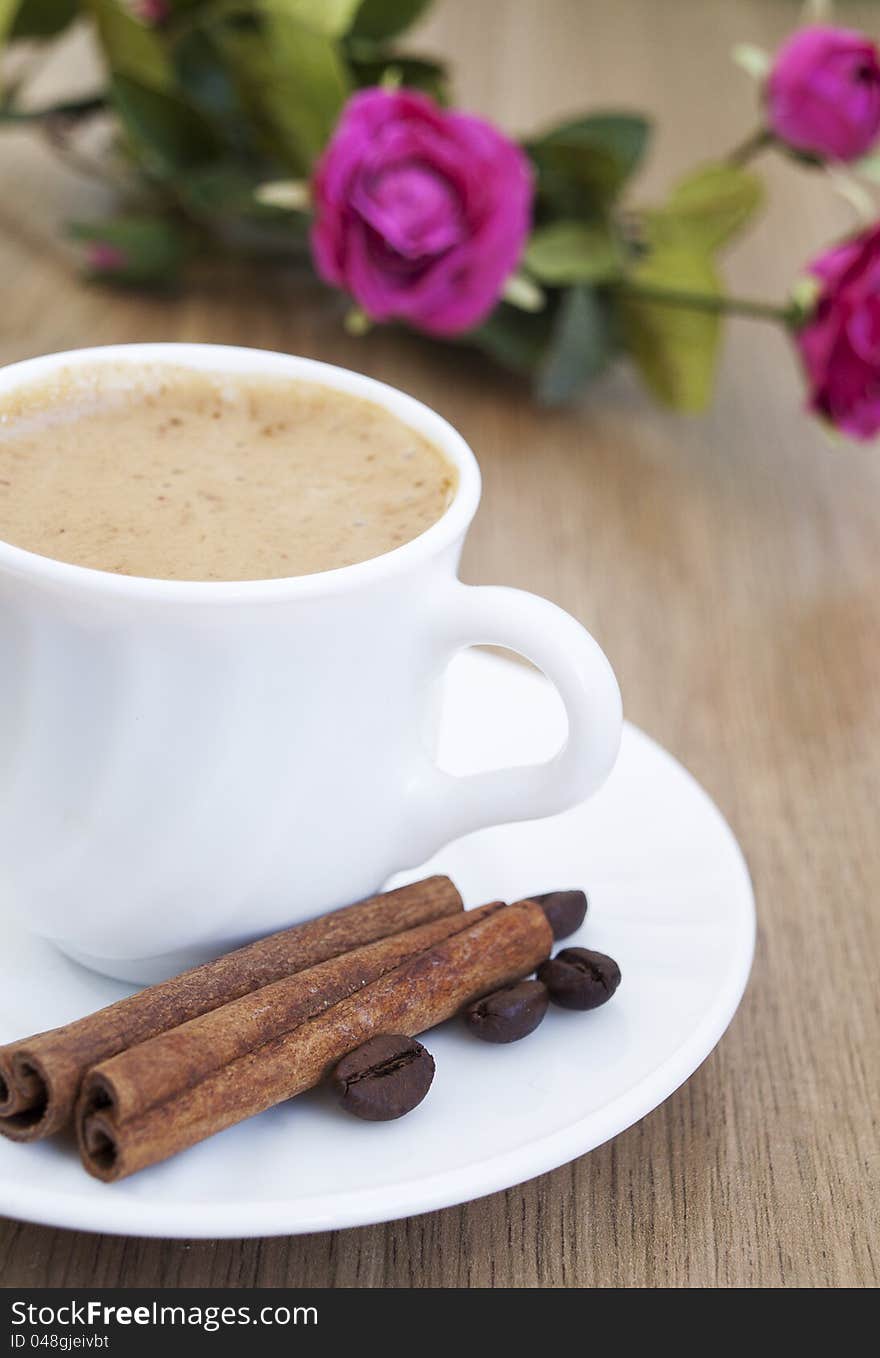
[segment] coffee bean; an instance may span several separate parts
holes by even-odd
[[[517,1041],[531,1033],[541,1022],[548,1008],[549,999],[546,986],[540,981],[526,980],[508,986],[491,993],[468,1007],[463,1016],[470,1031],[481,1040],[493,1043],[507,1043]]]
[[[568,890],[540,894],[529,898],[541,905],[550,923],[554,938],[558,940],[568,937],[579,929],[587,914],[588,902],[585,892],[579,890]]]
[[[372,1038],[340,1060],[330,1080],[345,1110],[365,1120],[380,1121],[396,1119],[413,1110],[425,1097],[433,1080],[435,1068],[433,1057],[421,1043],[411,1037],[381,1034]]]
[[[613,959],[601,953],[578,947],[572,947],[562,950],[539,967],[537,974],[547,987],[552,1001],[565,1008],[576,1010],[591,1010],[603,1004],[615,993],[621,979],[620,969]]]

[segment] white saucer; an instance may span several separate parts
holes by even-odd
[[[469,904],[582,885],[590,894],[590,914],[575,941],[611,954],[621,964],[623,982],[612,1002],[589,1015],[552,1010],[534,1035],[506,1048],[475,1041],[458,1023],[449,1023],[426,1038],[438,1066],[434,1084],[421,1108],[395,1124],[367,1124],[342,1114],[323,1090],[298,1098],[118,1185],[103,1185],[85,1175],[70,1145],[54,1142],[22,1147],[0,1139],[0,1214],[54,1226],[143,1236],[240,1237],[316,1231],[372,1223],[452,1205],[522,1182],[588,1151],[640,1119],[676,1089],[703,1061],[727,1027],[745,987],[754,946],[754,902],[746,865],[730,830],[706,794],[675,760],[636,729],[627,727],[617,768],[605,788],[589,804],[549,820],[479,832],[444,849],[428,867],[452,875]],[[534,672],[491,655],[469,651],[451,668],[442,747],[444,765],[456,773],[546,757],[562,740],[564,721],[555,692]],[[5,919],[2,923],[0,1042],[67,1021],[127,993],[125,986],[85,971]]]

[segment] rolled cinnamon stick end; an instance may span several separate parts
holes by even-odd
[[[465,914],[468,924],[279,1036],[218,1067],[188,1086],[177,1080],[177,1090],[146,1106],[124,1068],[134,1053],[126,1053],[95,1068],[85,1080],[77,1111],[77,1133],[83,1164],[92,1175],[110,1183],[159,1162],[229,1126],[313,1087],[329,1074],[341,1058],[375,1035],[391,1032],[413,1037],[455,1015],[463,1006],[489,991],[527,975],[549,956],[554,937],[543,909],[531,900],[486,908]]]
[[[71,1120],[85,1071],[103,1060],[209,1012],[230,1001],[351,950],[425,923],[464,912],[461,896],[449,878],[437,875],[377,896],[276,933],[120,1001],[74,1023],[0,1047],[0,1133],[16,1141],[33,1141],[62,1130]]]

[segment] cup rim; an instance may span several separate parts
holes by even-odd
[[[382,582],[419,565],[463,537],[478,507],[482,483],[476,458],[465,440],[447,420],[416,398],[365,374],[307,357],[251,347],[174,341],[133,343],[79,348],[26,359],[0,368],[0,396],[66,367],[147,363],[166,363],[203,372],[285,376],[310,382],[374,402],[436,445],[459,473],[455,497],[438,520],[418,536],[382,555],[354,564],[305,575],[238,581],[179,580],[125,575],[56,560],[0,540],[0,571],[36,579],[52,585],[94,591],[99,594],[173,603],[269,602],[334,594]]]

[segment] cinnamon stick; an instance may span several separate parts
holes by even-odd
[[[109,1096],[111,1091],[115,1115],[123,1121],[172,1099],[230,1063],[286,1033],[430,947],[504,907],[503,901],[468,910],[389,936],[272,983],[101,1062],[97,1081],[86,1076],[84,1092],[99,1088]]]
[[[427,922],[455,915],[463,910],[460,894],[448,877],[436,876],[369,899],[274,934],[111,1005],[76,1022],[0,1047],[0,1133],[16,1141],[32,1141],[62,1130],[71,1119],[85,1071],[101,1061],[292,974],[314,966],[353,949]]]
[[[83,1164],[96,1177],[110,1183],[161,1161],[219,1131],[318,1084],[344,1055],[378,1033],[389,1032],[414,1036],[453,1016],[462,1006],[481,995],[528,974],[549,955],[554,938],[543,909],[532,901],[492,905],[464,915],[456,932],[418,952],[335,1003],[320,1008],[296,1026],[213,1068],[199,1041],[186,1034],[189,1081],[178,1071],[169,1080],[169,1067],[149,1072],[149,1052],[160,1049],[152,1042],[99,1064],[85,1079],[77,1111],[77,1132]],[[304,988],[314,979],[324,987],[346,958],[301,977]],[[259,1005],[260,997],[251,996],[244,1010]],[[260,1027],[253,1012],[249,1021]]]

